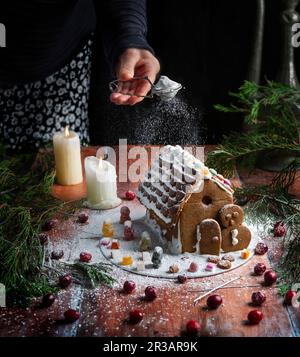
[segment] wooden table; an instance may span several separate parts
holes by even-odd
[[[158,336],[162,337],[182,335],[186,322],[190,319],[198,320],[202,326],[201,336],[300,336],[300,313],[293,308],[284,306],[276,288],[268,288],[261,285],[262,278],[253,276],[252,272],[255,264],[263,261],[268,267],[279,259],[280,249],[277,242],[273,239],[267,242],[270,248],[269,256],[256,256],[247,264],[236,270],[214,277],[209,278],[212,287],[241,274],[243,278],[218,291],[223,298],[223,304],[218,310],[207,310],[205,306],[205,299],[197,306],[193,307],[193,301],[201,292],[205,293],[205,279],[194,279],[183,285],[172,282],[158,287],[158,297],[155,301],[147,303],[141,300],[141,295],[145,287],[140,287],[137,293],[125,295],[117,288],[112,289],[101,286],[94,290],[86,290],[79,285],[75,285],[59,293],[57,301],[49,309],[37,309],[33,307],[26,309],[15,308],[11,309],[0,308],[0,336]],[[268,298],[262,309],[265,319],[258,325],[248,325],[246,321],[248,312],[254,308],[249,305],[253,291],[263,290]],[[66,200],[83,198],[85,194],[85,184],[72,187],[67,187],[54,186],[53,194]],[[77,308],[81,314],[80,320],[73,324],[64,324],[57,322],[63,317],[63,313],[68,307]],[[134,307],[139,308],[145,313],[145,319],[138,325],[131,325],[126,322],[129,311]],[[53,245],[64,237],[62,230],[72,230],[72,222],[68,222],[62,226],[61,231],[51,235],[51,241]],[[136,190],[137,185],[124,182],[118,184],[118,195],[122,198],[128,189]],[[261,171],[247,178],[247,182],[256,182],[268,179],[267,174]],[[127,279],[135,279],[134,275],[122,271],[120,285]],[[95,155],[96,148],[85,148],[82,156]],[[131,159],[127,163],[132,163],[135,159]],[[296,186],[294,192],[300,192]],[[206,147],[206,151],[212,148]]]

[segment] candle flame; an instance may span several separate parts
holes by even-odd
[[[102,168],[103,164],[103,160],[102,157],[99,157],[99,161],[98,166],[99,169]]]
[[[67,125],[64,129],[64,135],[65,137],[69,137],[70,135],[69,129],[69,125]]]

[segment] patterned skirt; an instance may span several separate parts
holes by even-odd
[[[87,145],[89,142],[89,134],[88,105],[90,84],[91,56],[92,36],[83,48],[70,63],[66,65],[55,73],[42,80],[30,83],[16,85],[6,88],[0,88],[0,141],[2,141],[7,149],[16,150],[41,147],[47,145],[52,139],[54,133],[62,130],[64,126],[69,125],[71,130],[77,132],[81,140],[82,145]]]

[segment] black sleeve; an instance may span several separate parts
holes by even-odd
[[[146,6],[146,0],[106,0],[103,4],[100,20],[102,22],[101,26],[103,29],[103,40],[105,53],[109,63],[112,73],[114,73],[114,67],[119,56],[126,48],[137,48],[149,50],[152,54],[154,52],[150,45],[147,42],[146,37],[147,29]]]

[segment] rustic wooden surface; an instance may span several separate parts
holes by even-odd
[[[141,293],[143,287],[135,293],[125,296],[118,288],[112,289],[102,286],[93,291],[84,289],[79,285],[74,284],[69,288],[59,292],[57,300],[52,307],[45,309],[39,309],[34,305],[27,309],[14,308],[10,309],[0,308],[0,336],[164,336],[181,336],[184,332],[186,322],[190,319],[198,320],[202,324],[201,336],[292,336],[299,335],[300,319],[299,311],[293,308],[286,308],[282,303],[282,299],[278,294],[276,288],[262,286],[262,277],[255,277],[252,273],[254,265],[258,262],[264,262],[270,268],[270,260],[275,263],[281,252],[278,242],[268,241],[270,248],[269,260],[267,256],[256,256],[247,264],[236,270],[222,275],[222,279],[228,280],[240,274],[243,278],[218,291],[223,298],[223,304],[216,310],[207,310],[205,306],[205,299],[197,306],[193,307],[193,301],[204,289],[202,284],[203,279],[194,279],[183,285],[172,283],[165,286],[158,286],[158,298],[152,302],[146,302],[141,299]],[[267,301],[261,309],[264,314],[264,320],[258,325],[253,326],[246,323],[247,313],[254,308],[249,305],[252,292],[262,290],[266,293]],[[85,196],[85,184],[69,187],[54,186],[53,194],[66,200],[78,199]],[[64,311],[69,307],[76,308],[81,313],[81,317],[75,324],[65,324],[62,320]],[[126,322],[129,311],[135,307],[141,309],[145,315],[144,320],[139,325],[131,325]],[[136,184],[120,183],[118,187],[120,197],[124,197],[125,192],[129,189],[136,189]],[[269,179],[264,172],[260,172],[256,180],[252,177],[250,182],[256,182]],[[95,154],[96,148],[85,148],[83,152],[83,157]],[[54,245],[62,237],[61,231],[56,233],[51,237],[51,241]],[[212,286],[220,284],[220,277],[210,277]],[[67,224],[62,226],[59,230],[72,230],[72,225]],[[135,276],[128,273],[126,277],[134,280]],[[300,192],[296,186],[294,192]],[[71,243],[68,249],[73,249]],[[197,282],[201,288],[197,289]]]

